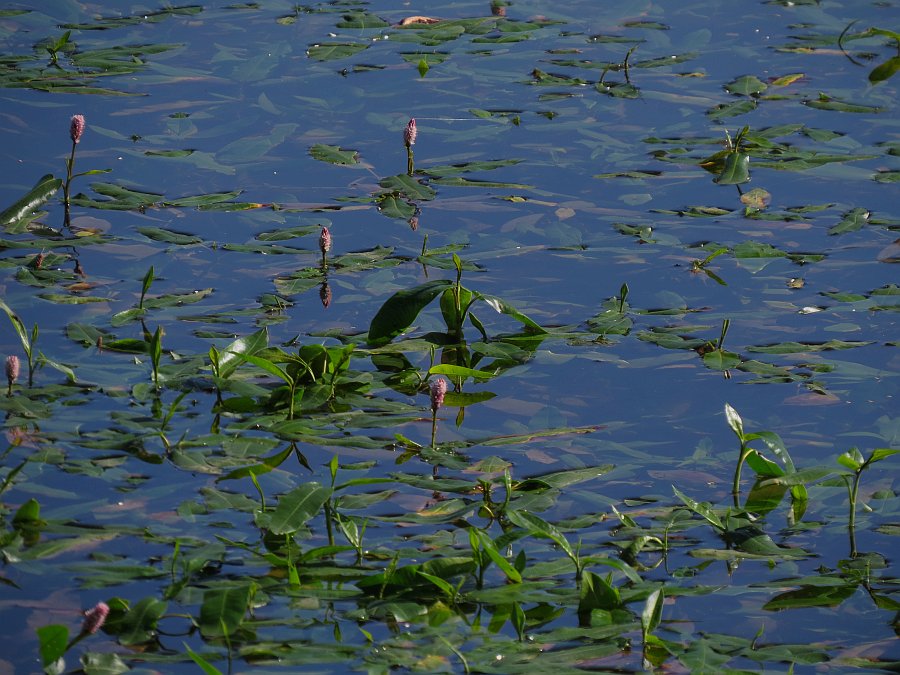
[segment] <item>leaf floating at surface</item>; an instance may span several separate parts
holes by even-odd
[[[841,221],[829,228],[828,235],[838,235],[859,230],[863,228],[868,222],[871,214],[866,208],[857,207],[844,214]]]
[[[359,159],[358,152],[354,150],[347,150],[336,146],[321,144],[316,144],[310,148],[309,153],[314,159],[337,165],[353,165],[359,163]]]
[[[748,96],[760,94],[768,89],[768,85],[755,76],[743,76],[724,86],[727,92],[734,94]]]
[[[418,181],[414,178],[405,174],[401,174],[384,178],[379,181],[379,185],[387,190],[392,194],[399,194],[411,200],[417,201],[419,200],[426,201],[434,199],[436,193],[434,189]]]
[[[185,234],[162,228],[146,226],[136,228],[138,232],[151,239],[156,241],[178,245],[188,245],[201,243],[202,239],[193,235]]]
[[[831,97],[824,94],[820,94],[819,98],[810,100],[804,101],[805,105],[817,109],[841,112],[874,114],[885,112],[887,109],[883,107],[843,101]]]
[[[356,54],[368,48],[370,44],[362,43],[323,43],[319,44],[311,45],[307,51],[308,57],[319,61],[328,61],[342,59]]]

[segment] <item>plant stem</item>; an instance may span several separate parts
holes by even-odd
[[[852,486],[848,486],[850,506],[850,510],[848,524],[848,529],[850,541],[850,557],[855,559],[857,552],[855,535],[856,513],[856,508],[859,488],[862,472],[862,467],[855,472]]]
[[[747,458],[753,450],[742,443],[739,458],[734,476],[732,489],[732,493],[736,498],[740,492],[740,484],[742,467]]]
[[[407,175],[412,176],[414,172],[414,168],[413,151],[411,146],[407,145]]]

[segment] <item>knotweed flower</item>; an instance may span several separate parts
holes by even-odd
[[[319,246],[323,256],[331,249],[332,245],[332,237],[330,232],[326,226],[322,226],[322,230],[320,234],[319,241]]]
[[[447,392],[447,381],[442,378],[438,378],[431,383],[430,388],[431,409],[434,414],[436,414],[440,407],[443,405],[446,392]]]
[[[5,361],[5,370],[10,392],[11,393],[13,385],[19,376],[20,370],[20,363],[18,357],[14,355],[9,355]]]
[[[80,115],[75,115],[71,118],[70,127],[70,136],[74,145],[79,143],[85,129],[85,120],[84,116],[79,114]]]
[[[96,633],[103,625],[110,610],[109,606],[103,602],[99,602],[92,608],[84,612],[84,620],[81,632],[85,635],[91,635]]]
[[[415,144],[417,136],[417,130],[416,123],[415,119],[410,119],[404,131],[404,142],[407,148]]]

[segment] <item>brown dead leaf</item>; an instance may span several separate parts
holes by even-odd
[[[415,16],[407,17],[400,21],[399,26],[406,26],[418,24],[433,24],[438,23],[440,19],[424,16],[420,16]]]

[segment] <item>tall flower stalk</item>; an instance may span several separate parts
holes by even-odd
[[[417,129],[415,119],[410,119],[404,131],[404,142],[407,152],[407,172],[409,176],[412,176],[414,171],[414,163],[412,146],[415,144],[417,136]]]
[[[19,377],[20,369],[20,363],[18,357],[14,355],[9,355],[5,361],[5,372],[8,383],[8,396],[12,396],[13,385]]]
[[[319,238],[319,247],[321,252],[323,273],[327,270],[327,255],[332,246],[332,236],[327,226],[323,226]]]
[[[70,187],[74,174],[74,166],[76,149],[86,128],[85,117],[79,114],[72,117],[70,123],[70,137],[72,142],[72,146],[70,156],[66,162],[67,176],[64,185],[64,198],[65,220],[66,225],[69,226],[70,216]]]
[[[430,396],[432,416],[431,447],[435,447],[437,423],[437,414],[440,408],[442,407],[447,390],[447,381],[443,378],[438,378],[430,384]]]

